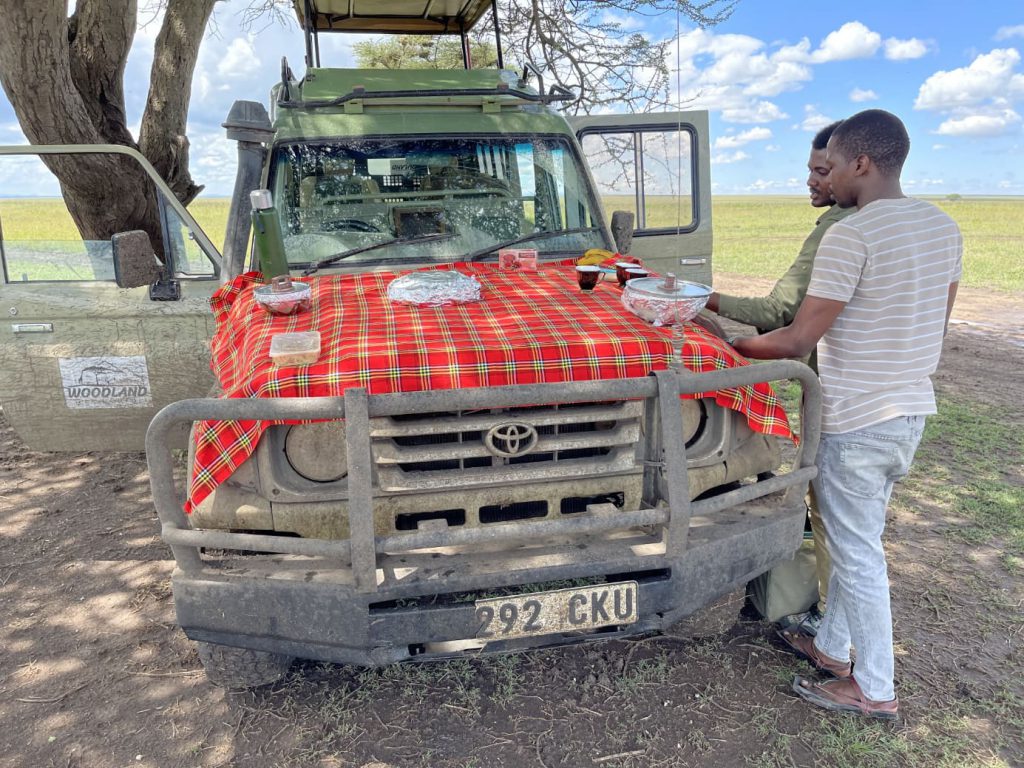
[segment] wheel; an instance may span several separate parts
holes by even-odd
[[[252,688],[276,682],[286,674],[295,657],[282,654],[197,641],[197,651],[209,681],[215,685],[226,688]]]

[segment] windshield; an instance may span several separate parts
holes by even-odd
[[[275,149],[272,192],[281,217],[287,260],[297,266],[315,264],[352,250],[339,266],[457,261],[471,254],[478,258],[496,258],[489,251],[512,241],[520,248],[536,248],[542,260],[577,256],[592,247],[609,247],[602,236],[590,186],[566,138],[503,135],[482,137],[353,139],[342,142],[282,145]]]

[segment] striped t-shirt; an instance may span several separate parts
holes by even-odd
[[[949,285],[961,276],[962,238],[956,223],[936,206],[913,198],[877,199],[831,227],[819,246],[807,294],[847,303],[818,344],[818,365],[823,395],[822,432],[835,433],[854,431],[903,415],[933,414],[937,411],[930,376],[937,369],[942,345]]]

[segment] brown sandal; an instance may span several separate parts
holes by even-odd
[[[846,712],[879,719],[892,720],[898,719],[898,698],[888,701],[876,701],[868,699],[852,675],[846,678],[819,682],[811,681],[800,676],[795,676],[792,688],[797,695],[810,703],[831,711]]]
[[[850,677],[852,672],[852,663],[835,660],[820,652],[815,645],[815,638],[808,634],[797,631],[782,630],[776,633],[796,656],[807,661],[819,671],[837,678],[844,679]]]

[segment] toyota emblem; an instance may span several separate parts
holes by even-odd
[[[495,426],[488,430],[484,439],[485,446],[490,453],[496,457],[507,458],[522,456],[533,450],[537,445],[539,438],[536,428],[529,424],[521,422],[507,422]]]

